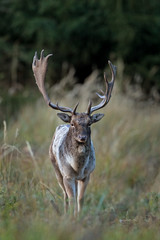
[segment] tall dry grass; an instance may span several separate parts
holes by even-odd
[[[48,156],[48,148],[54,131],[57,125],[62,123],[57,117],[55,111],[48,109],[41,99],[32,105],[25,106],[18,116],[17,120],[3,123],[4,128],[1,134],[0,177],[0,239],[7,239],[88,239],[159,239],[159,233],[160,213],[159,209],[160,199],[159,189],[160,149],[160,127],[159,123],[160,115],[159,107],[146,103],[140,105],[130,99],[119,94],[118,89],[115,87],[112,98],[108,106],[102,110],[106,115],[100,122],[92,126],[92,138],[95,146],[97,165],[87,189],[84,206],[81,216],[76,220],[70,219],[68,216],[58,215],[56,209],[57,205],[61,214],[63,207],[63,199],[61,191],[57,183],[51,163]],[[76,103],[77,99],[81,99],[80,104],[82,112],[86,107],[90,90],[99,87],[98,73],[94,72],[91,77],[87,80],[83,86],[78,85],[70,92],[61,92],[60,101],[63,105],[67,105],[72,106]],[[53,96],[58,100],[58,94],[53,91]]]

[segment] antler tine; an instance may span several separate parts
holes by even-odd
[[[90,115],[91,114],[91,110],[92,102],[90,99],[89,102],[87,109],[87,114]]]
[[[79,104],[79,101],[74,108],[72,112],[72,115],[76,115],[76,111]]]
[[[45,102],[51,107],[56,110],[59,110],[63,112],[68,112],[72,113],[74,111],[70,108],[66,107],[62,107],[57,104],[53,104],[50,100],[50,99],[46,91],[44,84],[44,82],[47,70],[48,61],[49,57],[53,55],[54,54],[48,54],[45,58],[44,55],[44,50],[42,50],[40,55],[40,59],[38,59],[37,52],[35,52],[34,58],[33,56],[32,68],[36,82],[37,85],[44,98]]]
[[[73,110],[71,108],[63,107],[58,105],[58,101],[56,104],[53,104],[50,100],[49,105],[49,106],[56,110],[59,110],[63,112],[68,112],[72,113]]]
[[[109,60],[108,63],[110,67],[112,75],[112,78],[110,82],[108,82],[105,72],[104,74],[104,78],[106,87],[105,94],[101,89],[101,91],[103,95],[101,95],[97,93],[97,94],[102,100],[98,105],[91,107],[90,105],[90,109],[88,108],[90,112],[90,114],[97,110],[101,109],[102,108],[106,105],[107,105],[111,97],[111,95],[114,84],[116,72],[116,66],[114,66]]]

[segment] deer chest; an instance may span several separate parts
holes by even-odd
[[[91,146],[89,147],[82,144],[81,144],[77,146],[72,146],[72,149],[66,149],[65,139],[69,128],[68,127],[67,125],[61,125],[56,129],[55,136],[52,146],[52,151],[56,159],[60,171],[63,176],[71,177],[75,177],[78,181],[79,180],[84,178],[94,170],[95,166],[95,157],[93,144],[91,141]]]

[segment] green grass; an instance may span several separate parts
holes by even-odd
[[[145,104],[141,107],[127,98],[125,98],[116,93],[109,104],[104,110],[105,118],[92,127],[92,136],[96,151],[96,168],[92,176],[86,192],[84,207],[80,217],[76,220],[64,215],[58,216],[51,202],[52,199],[63,213],[63,195],[57,183],[52,165],[48,156],[48,149],[56,126],[61,123],[58,119],[54,111],[48,109],[42,100],[32,105],[24,107],[19,113],[16,120],[3,123],[4,127],[0,134],[1,140],[0,165],[0,239],[4,240],[21,239],[27,240],[56,239],[103,239],[116,240],[127,239],[131,240],[154,239],[159,239],[160,233],[160,191],[159,187],[160,151],[160,123],[159,125],[160,114],[159,107]]]

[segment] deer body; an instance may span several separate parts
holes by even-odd
[[[69,203],[73,208],[76,215],[77,209],[80,213],[80,211],[82,204],[84,192],[86,187],[85,186],[89,179],[90,173],[94,170],[95,166],[95,155],[94,151],[93,144],[90,139],[89,139],[87,144],[83,144],[75,142],[70,133],[70,125],[62,125],[57,128],[53,140],[50,147],[50,154],[52,163],[55,167],[55,171],[59,184],[63,191],[64,195],[64,211],[67,212],[68,206],[68,196],[69,198]],[[77,195],[78,184],[79,186],[79,191]]]
[[[91,140],[91,132],[90,128],[91,120],[89,116],[84,113],[82,113],[75,116],[73,115],[71,119],[69,118],[72,123],[69,125],[62,125],[58,126],[55,132],[50,148],[50,154],[51,160],[55,169],[56,174],[59,184],[63,191],[65,204],[64,205],[64,211],[66,212],[68,208],[68,204],[67,200],[69,196],[69,206],[73,205],[74,212],[80,212],[82,205],[84,193],[91,174],[95,167],[95,154],[93,144]],[[63,121],[66,116],[65,120],[70,116],[62,114],[59,114]],[[99,118],[103,117],[103,114],[101,115],[98,114]]]
[[[50,157],[53,164],[58,182],[63,191],[64,197],[64,209],[66,213],[68,206],[68,198],[69,200],[69,207],[75,214],[81,210],[85,191],[90,178],[90,174],[91,174],[95,167],[95,153],[93,145],[91,138],[91,130],[90,126],[94,123],[102,119],[105,114],[99,114],[101,113],[90,115],[95,111],[105,106],[109,102],[114,83],[115,76],[116,72],[116,68],[110,61],[108,62],[111,69],[112,75],[112,81],[108,82],[105,75],[104,76],[105,81],[106,85],[106,89],[105,93],[102,91],[103,95],[97,94],[102,100],[98,105],[92,107],[92,103],[90,101],[86,113],[77,113],[78,103],[73,110],[67,107],[62,107],[57,104],[53,104],[50,100],[46,92],[44,85],[44,81],[47,68],[48,58],[53,54],[49,54],[45,58],[43,54],[44,50],[42,50],[41,55],[39,60],[36,52],[33,60],[32,67],[36,81],[37,85],[45,100],[48,105],[54,109],[63,112],[57,114],[60,119],[69,124],[57,126],[49,151]],[[66,112],[72,114],[70,115],[66,114]]]
[[[50,149],[50,154],[53,154],[57,162],[57,164],[62,175],[62,176],[70,178],[74,178],[76,180],[82,180],[86,177],[94,170],[95,166],[95,154],[93,144],[90,138],[86,144],[80,143],[77,142],[72,136],[70,132],[70,128],[72,128],[68,125],[62,125],[58,127],[57,128]]]

